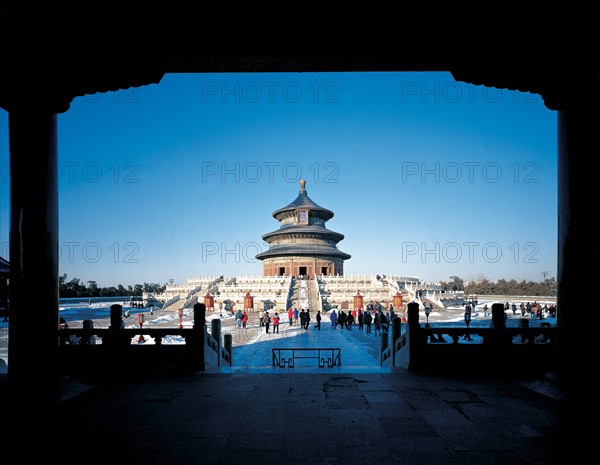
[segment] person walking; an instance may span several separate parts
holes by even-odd
[[[236,324],[239,330],[242,326],[242,322],[243,316],[242,312],[239,308],[238,310],[235,317],[236,321]]]
[[[345,329],[346,325],[347,316],[345,312],[342,310],[340,310],[340,312],[338,316],[338,324],[339,324],[341,329]]]
[[[262,327],[264,326],[264,311],[262,310],[260,310],[259,315],[259,326]]]
[[[248,319],[249,318],[248,314],[246,310],[245,309],[242,315],[242,327],[243,329],[247,329],[247,325]]]
[[[269,315],[268,311],[265,311],[263,319],[264,324],[266,331],[266,333],[269,333],[270,323],[271,323],[271,319]]]
[[[297,308],[294,308],[293,313],[294,325],[298,325],[299,323],[299,313]]]
[[[317,311],[316,318],[316,326],[317,330],[320,330],[321,328],[321,312],[319,311]]]
[[[472,308],[471,304],[467,304],[465,307],[465,313],[467,313],[471,314],[472,312]]]
[[[276,312],[273,318],[273,333],[279,333],[279,325],[280,319],[278,313]]]
[[[359,310],[357,316],[357,320],[359,332],[364,330],[364,312],[361,310]]]
[[[293,324],[293,310],[291,306],[288,310],[289,325],[292,326]]]
[[[299,316],[301,328],[303,329],[307,329],[305,328],[306,324],[306,315],[304,309],[301,309]]]
[[[388,335],[389,327],[389,320],[388,315],[382,312],[380,312],[380,319],[381,329],[383,333],[384,337]]]
[[[346,321],[346,329],[349,331],[351,331],[354,323],[354,312],[350,312],[347,314]]]
[[[309,310],[308,309],[305,313],[305,329],[308,330],[309,330],[309,326],[311,319]]]
[[[372,317],[372,316],[369,310],[367,310],[363,317],[365,328],[366,326],[366,333],[371,333]]]
[[[331,329],[335,330],[337,325],[337,314],[335,308],[330,315]]]

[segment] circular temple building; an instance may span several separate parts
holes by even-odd
[[[330,230],[326,228],[326,222],[334,216],[333,212],[316,204],[307,195],[305,180],[301,180],[299,194],[295,200],[286,206],[275,211],[272,215],[280,224],[280,229],[263,235],[262,239],[270,245],[268,250],[258,254],[256,258],[263,261],[263,275],[268,276],[281,276],[285,275],[302,276],[312,279],[317,275],[343,275],[343,262],[352,256],[337,249],[337,243],[344,239],[344,235]]]

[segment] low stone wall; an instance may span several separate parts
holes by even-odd
[[[446,375],[456,374],[493,375],[537,375],[557,370],[558,359],[558,327],[518,328],[506,328],[504,321],[504,311],[503,304],[493,304],[492,309],[492,323],[490,328],[423,327],[420,325],[418,304],[411,302],[408,306],[408,322],[405,333],[400,334],[400,323],[397,318],[393,321],[390,347],[382,347],[382,366],[402,366],[412,371],[427,372]],[[481,343],[468,343],[475,336]]]
[[[67,374],[82,373],[121,373],[183,371],[205,371],[205,352],[211,339],[207,332],[205,321],[205,304],[195,304],[194,309],[194,328],[145,328],[123,329],[121,305],[111,305],[111,324],[109,328],[95,329],[84,320],[84,328],[59,330],[58,337],[59,341],[58,362],[59,372]],[[184,342],[177,344],[162,344],[163,339],[170,336],[179,336]],[[146,344],[147,338],[153,338],[152,344]]]

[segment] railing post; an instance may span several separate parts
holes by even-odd
[[[226,351],[229,355],[229,361],[231,367],[233,364],[233,356],[232,349],[233,343],[232,345],[233,338],[232,334],[225,334],[223,338],[224,338],[224,351]]]
[[[106,345],[105,354],[106,358],[103,362],[113,371],[119,372],[124,370],[128,359],[129,351],[131,344],[131,339],[123,332],[124,326],[122,315],[122,305],[118,304],[114,304],[110,306],[110,325],[106,334],[102,339],[102,346]]]
[[[529,328],[529,320],[525,318],[520,318],[518,323],[518,327],[521,328]],[[527,340],[524,332],[519,334],[521,344],[522,342],[523,344],[525,340]]]
[[[383,352],[387,349],[388,345],[389,336],[389,332],[385,331],[381,334],[380,341],[380,364],[382,367],[383,363]]]
[[[118,304],[114,304],[110,306],[110,324],[109,329],[114,330],[119,330],[123,328],[122,311],[122,305]]]
[[[401,332],[401,317],[394,317],[392,321],[392,350],[391,348],[392,354],[392,366],[395,367],[396,351],[397,340],[399,339]]]
[[[218,355],[217,366],[221,366],[221,353],[222,349],[221,334],[221,320],[216,318],[211,320],[211,331],[213,339],[217,342],[217,353]]]
[[[416,302],[411,302],[407,305],[408,323],[408,331],[414,330],[420,328],[419,323],[419,304]]]
[[[503,303],[493,303],[492,306],[492,327],[496,330],[503,331],[506,327],[506,319],[504,307]]]
[[[192,350],[193,350],[195,355],[193,359],[199,362],[193,365],[200,371],[204,371],[205,369],[206,325],[206,321],[205,317],[206,313],[206,309],[204,303],[196,303],[193,308],[193,315],[194,319],[192,328],[194,336],[193,335],[194,342]]]
[[[121,331],[124,327],[124,323],[122,317],[122,305],[118,304],[114,304],[110,306],[110,324],[107,335],[103,338],[102,343],[115,347],[121,347],[132,344]]]
[[[421,330],[419,322],[419,304],[416,302],[410,302],[407,306],[408,319],[407,328],[408,352],[408,368],[411,369],[419,368],[421,365],[421,360],[423,356],[421,348],[423,344],[421,334],[420,335]]]
[[[505,314],[504,305],[501,303],[494,303],[492,306],[492,327],[493,331],[492,338],[492,343],[490,348],[492,351],[494,364],[500,368],[500,364],[504,363],[506,347],[510,344],[510,336],[506,331]]]
[[[92,344],[93,330],[94,326],[93,321],[94,320],[88,319],[82,321],[82,326],[85,331],[83,336],[80,339],[79,344],[84,345],[88,345]]]

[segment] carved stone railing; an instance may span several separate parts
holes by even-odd
[[[545,373],[556,369],[558,350],[558,328],[545,323],[535,328],[526,327],[510,328],[505,327],[504,304],[492,304],[492,318],[490,327],[466,327],[462,328],[420,325],[418,303],[408,303],[408,323],[404,325],[405,331],[401,333],[401,325],[398,317],[393,320],[389,344],[388,339],[382,340],[381,355],[381,366],[401,366],[414,371],[429,371],[449,373],[469,372],[475,374],[482,373]]]
[[[111,306],[111,324],[109,328],[94,328],[92,320],[85,320],[82,328],[73,328],[58,330],[59,350],[59,371],[68,373],[103,372],[109,373],[116,372],[190,371],[206,371],[206,354],[217,344],[214,335],[208,334],[205,322],[205,304],[195,304],[194,309],[194,322],[192,328],[169,327],[152,328],[148,326],[137,328],[123,328],[122,319],[122,308],[119,304]],[[231,363],[231,346],[219,349],[221,357],[217,360],[223,359]],[[174,338],[178,340],[164,342],[168,338]]]
[[[221,338],[221,319],[213,319],[211,322],[211,334],[206,333],[206,338],[207,346],[210,350],[209,354],[205,354],[206,366],[208,368],[220,367],[226,365],[231,367],[233,363],[232,350],[232,343],[233,339],[231,334],[226,334]],[[222,338],[224,342],[221,343]]]

